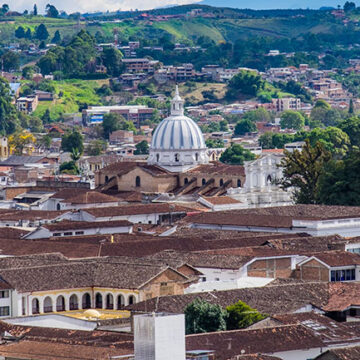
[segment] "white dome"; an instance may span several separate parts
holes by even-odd
[[[157,127],[152,138],[151,147],[154,150],[196,150],[205,149],[206,147],[202,132],[198,125],[191,119],[185,116],[171,116],[164,119]]]
[[[208,163],[209,159],[206,153],[206,146],[202,132],[198,125],[191,119],[185,116],[183,106],[184,102],[179,95],[177,86],[175,96],[171,102],[171,115],[163,120],[157,127],[153,135],[148,162],[150,164],[155,164],[173,172],[179,172],[186,171],[191,168],[200,164]]]

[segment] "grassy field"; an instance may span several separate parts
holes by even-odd
[[[180,85],[180,89],[179,89],[182,94],[187,94],[183,97],[189,102],[195,104],[201,102],[205,100],[201,92],[208,91],[213,91],[214,94],[218,99],[222,99],[224,97],[226,89],[226,84],[222,83],[192,83],[193,86],[188,86],[185,84]]]
[[[79,112],[79,104],[84,103],[91,105],[96,105],[100,104],[100,97],[96,94],[96,90],[104,81],[88,80],[67,80],[63,81],[53,81],[56,91],[56,97],[54,101],[39,102],[39,105],[34,113],[35,116],[41,117],[48,108],[52,119],[60,118],[63,114]]]

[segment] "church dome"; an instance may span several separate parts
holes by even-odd
[[[184,103],[179,94],[177,86],[175,96],[171,102],[171,115],[163,120],[157,127],[153,135],[148,162],[150,164],[156,164],[170,171],[184,171],[200,164],[208,163],[208,157],[206,153],[206,144],[201,130],[197,124],[190,118],[184,115]]]
[[[156,150],[193,149],[204,149],[206,147],[203,135],[198,125],[191,119],[183,115],[181,116],[174,116],[172,115],[164,119],[157,127],[154,133],[151,144],[152,149]]]

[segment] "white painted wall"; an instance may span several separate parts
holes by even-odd
[[[291,351],[281,352],[268,353],[267,355],[272,355],[276,357],[278,357],[284,360],[306,360],[313,359],[320,354],[325,351],[325,349],[319,348],[314,348],[312,349],[308,349]]]

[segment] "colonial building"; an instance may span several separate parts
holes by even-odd
[[[254,161],[246,163],[245,166],[224,164],[217,161],[210,161],[209,154],[203,135],[198,125],[191,119],[184,115],[184,102],[179,94],[178,88],[176,88],[175,96],[171,102],[171,115],[163,120],[157,127],[154,133],[147,162],[129,162],[115,163],[98,171],[95,178],[96,184],[101,191],[136,191],[153,195],[166,193],[171,194],[171,199],[175,200],[181,197],[194,200],[202,196],[213,197],[227,194],[242,203],[244,207],[264,205],[284,205],[291,204],[290,194],[279,189],[273,182],[280,177],[282,172],[278,165],[281,158],[275,155],[265,155]]]

